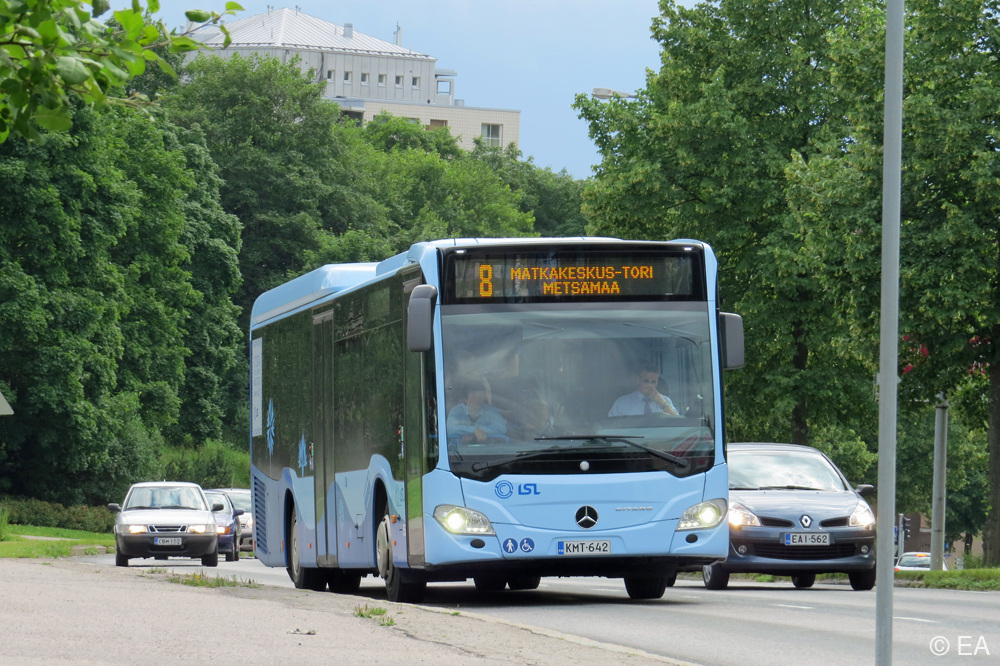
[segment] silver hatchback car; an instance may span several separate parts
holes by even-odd
[[[811,588],[818,573],[846,573],[854,590],[870,590],[875,584],[875,517],[865,498],[874,494],[874,486],[864,485],[854,488],[831,460],[816,448],[802,445],[771,443],[735,443],[728,445],[730,549],[726,561],[704,566],[702,573],[705,586],[710,589],[724,589],[728,584],[730,573],[758,573],[790,577],[796,588]]]
[[[116,544],[116,566],[128,567],[130,558],[147,558],[166,559],[170,557],[200,558],[204,566],[216,567],[218,563],[218,543],[217,526],[212,510],[222,510],[222,505],[210,506],[202,489],[198,484],[183,482],[145,482],[132,485],[122,505],[115,503],[108,504],[109,510],[116,514],[114,529]]]

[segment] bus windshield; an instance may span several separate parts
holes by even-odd
[[[703,472],[714,464],[714,411],[712,355],[707,305],[703,302],[635,303],[516,305],[455,305],[442,307],[448,465],[456,475],[485,481],[507,473],[557,474],[662,471],[679,477]]]

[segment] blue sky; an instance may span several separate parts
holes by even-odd
[[[645,86],[646,68],[658,69],[659,47],[650,37],[650,24],[658,12],[657,0],[457,0],[302,0],[285,5],[275,0],[243,0],[239,18],[265,12],[268,6],[295,8],[335,24],[353,23],[354,30],[392,43],[397,22],[401,29],[403,46],[437,58],[437,67],[457,71],[455,94],[469,106],[521,110],[520,147],[525,157],[532,156],[536,165],[559,171],[564,168],[576,179],[592,176],[591,166],[599,162],[597,151],[587,134],[587,127],[571,107],[575,95],[600,86],[630,93]],[[169,27],[181,27],[185,24],[184,10],[195,8],[222,11],[226,0],[165,0],[158,15]]]

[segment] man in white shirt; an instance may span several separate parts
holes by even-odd
[[[657,389],[659,378],[659,373],[657,369],[648,366],[641,369],[636,377],[637,389],[633,392],[619,397],[612,406],[608,414],[609,417],[624,416],[634,416],[646,414],[662,413],[679,417],[679,413],[668,396],[661,395]]]

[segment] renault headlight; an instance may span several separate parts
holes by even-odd
[[[871,528],[875,522],[875,517],[869,506],[864,502],[859,502],[849,519],[849,526],[855,527]]]
[[[713,528],[721,523],[727,513],[727,504],[726,500],[719,498],[700,503],[689,508],[683,513],[677,527],[679,531]]]
[[[447,531],[453,534],[468,535],[494,535],[495,532],[489,520],[484,514],[466,507],[451,505],[440,505],[434,509],[434,517]]]
[[[739,528],[746,526],[760,527],[761,523],[756,515],[738,503],[734,502],[729,509],[728,514],[729,523],[732,527]]]

